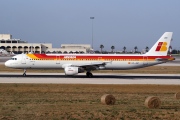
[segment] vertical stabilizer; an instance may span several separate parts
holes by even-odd
[[[149,51],[149,52],[146,53],[146,55],[159,55],[166,56],[167,55],[170,44],[172,37],[173,32],[165,32],[161,37],[154,45]]]

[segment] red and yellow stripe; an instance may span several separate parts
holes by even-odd
[[[68,60],[66,59],[71,60],[101,60],[101,61],[105,60],[109,61],[114,60],[132,61],[145,61],[143,60],[153,61],[157,58],[167,59],[171,59],[174,57],[168,56],[122,56],[102,55],[98,56],[94,55],[76,55],[78,54],[74,55],[75,54],[64,55],[62,54],[58,56],[54,55],[38,54],[27,54],[27,56],[31,59],[43,59],[47,60],[45,59],[50,60],[66,60],[64,59]]]

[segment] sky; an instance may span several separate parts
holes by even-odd
[[[173,32],[173,40],[171,44],[174,49],[180,49],[180,0],[0,0],[0,34],[11,34],[14,38],[24,40],[30,43],[52,43],[54,48],[59,48],[61,44],[92,44],[92,35],[93,37],[93,46],[94,50],[100,50],[100,45],[103,44],[104,46],[104,50],[111,51],[111,46],[115,46],[115,51],[122,51],[124,46],[129,50],[133,50],[136,45],[139,51],[143,50],[147,45],[150,49],[164,32]],[[90,19],[90,17],[94,17],[94,20]],[[93,24],[93,30],[92,27],[92,22]]]

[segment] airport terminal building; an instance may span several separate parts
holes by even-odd
[[[87,44],[62,44],[60,48],[52,48],[52,43],[29,43],[20,39],[13,39],[11,34],[0,34],[0,49],[3,49],[10,53],[14,53],[17,54],[33,52],[34,53],[66,53],[87,53],[91,51],[92,51],[91,45]]]

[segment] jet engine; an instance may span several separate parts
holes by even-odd
[[[65,74],[66,75],[76,75],[76,74],[84,72],[84,69],[79,67],[66,67],[64,68]]]

